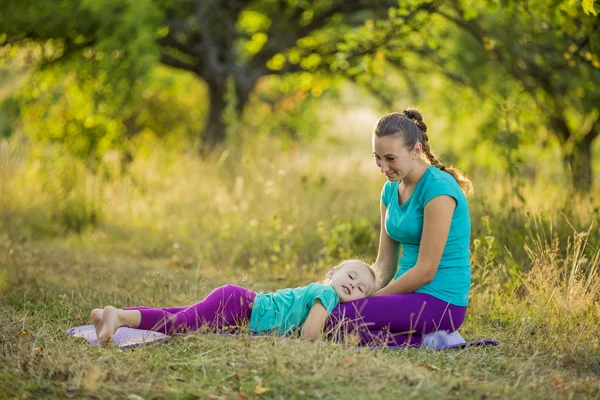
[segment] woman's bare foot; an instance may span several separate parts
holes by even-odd
[[[119,318],[118,311],[119,310],[112,306],[106,306],[102,311],[102,325],[100,333],[98,335],[98,340],[100,344],[106,344],[112,341],[115,333],[117,329],[123,325]]]
[[[103,327],[103,310],[101,309],[93,309],[91,313],[91,319],[95,328],[97,338],[99,337]]]

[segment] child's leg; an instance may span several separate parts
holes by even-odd
[[[140,323],[138,328],[156,331],[168,334],[190,330],[196,330],[203,326],[213,329],[220,329],[225,326],[232,326],[249,321],[253,302],[256,294],[248,289],[233,285],[225,285],[214,290],[202,301],[189,307],[185,308],[174,314],[169,313],[163,309],[147,309],[127,310],[140,312]]]
[[[137,310],[129,310],[117,309],[112,306],[106,306],[102,311],[102,318],[100,326],[96,326],[97,337],[100,344],[104,344],[109,342],[113,339],[115,331],[120,327],[138,328],[141,320],[141,313]]]
[[[97,338],[100,338],[104,327],[104,309],[94,309],[91,313],[91,318],[95,327]],[[116,326],[115,331],[121,326],[125,326],[133,328],[138,328],[140,323],[141,313],[124,313],[123,317],[125,321],[124,325],[120,325],[116,322],[110,325]],[[159,309],[171,314],[174,314],[188,307],[172,307],[170,308],[163,308]],[[128,307],[120,309],[123,311],[150,309],[150,307]],[[110,334],[106,333],[102,335],[103,339],[107,334],[111,339],[114,332]],[[133,321],[131,316],[135,316]]]
[[[189,307],[190,306],[186,306],[182,307],[178,307],[162,308],[159,309],[168,313],[173,314],[174,314],[183,310]],[[152,309],[156,309],[151,307],[140,306],[138,307],[124,307],[123,310],[133,310]]]

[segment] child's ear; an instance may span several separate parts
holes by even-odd
[[[326,277],[327,278],[331,278],[336,269],[337,268],[332,268],[327,272]]]

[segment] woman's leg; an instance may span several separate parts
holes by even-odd
[[[455,331],[463,323],[466,313],[466,307],[455,306],[429,295],[420,293],[411,293],[368,298],[348,303],[341,304],[334,309],[328,320],[328,331],[337,333],[333,335],[337,340],[351,333],[358,334],[361,340],[361,344],[367,344],[368,336],[380,340],[386,335],[394,335],[394,342],[405,340],[406,344],[419,345],[423,335],[437,330]]]
[[[181,309],[175,313],[171,313],[164,309],[155,309],[141,308],[134,310],[141,313],[141,320],[138,328],[160,332],[168,334],[190,330],[196,330],[203,326],[213,329],[221,329],[226,326],[234,326],[249,321],[252,305],[256,294],[248,289],[233,285],[225,285],[214,290],[202,301],[186,308]]]
[[[357,329],[344,332],[342,328],[332,333],[328,333],[328,337],[333,340],[339,342],[362,346],[419,346],[422,341],[422,335],[404,334],[391,332],[387,330],[371,330],[361,327]]]

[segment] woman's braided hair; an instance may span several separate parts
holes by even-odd
[[[429,143],[429,139],[427,133],[427,127],[420,112],[412,107],[400,113],[396,112],[387,114],[379,119],[374,130],[374,134],[378,137],[382,137],[396,135],[402,139],[404,144],[407,149],[412,150],[418,142],[422,144],[423,152],[430,164],[445,172],[453,176],[465,194],[471,193],[473,189],[470,179],[463,175],[461,171],[453,167],[447,167],[436,159]]]

